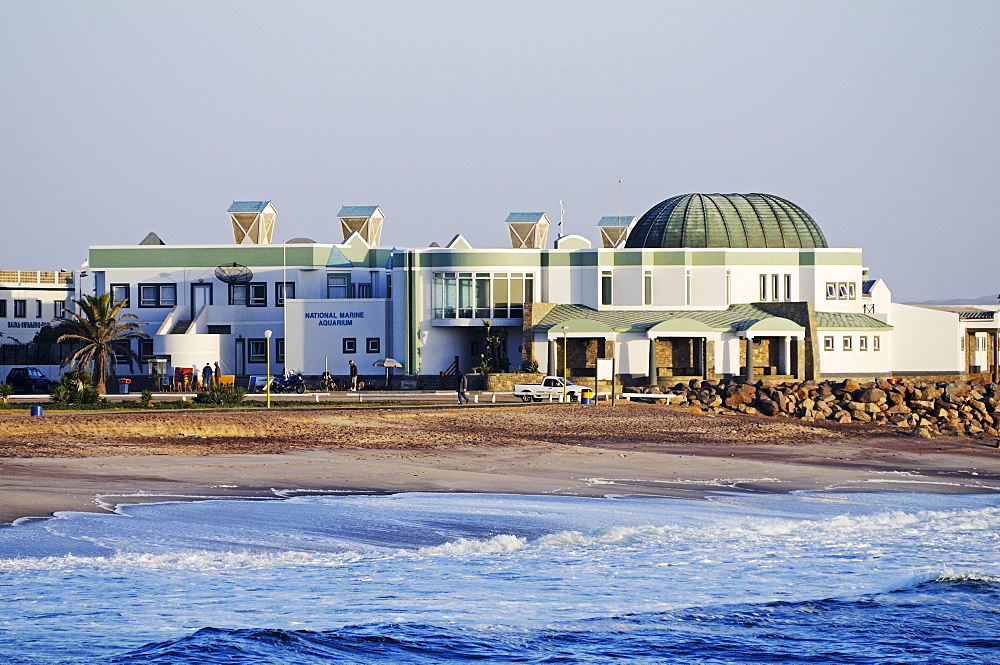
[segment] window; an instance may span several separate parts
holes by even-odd
[[[172,307],[176,305],[176,284],[139,284],[140,298],[139,307]]]
[[[643,281],[643,305],[652,305],[652,271],[645,271]]]
[[[342,350],[344,354],[352,354],[356,353],[357,349],[356,338],[343,338],[342,343]]]
[[[327,278],[327,298],[334,299],[343,299],[348,298],[348,289],[350,282],[350,275],[341,273],[328,273]]]
[[[392,275],[388,273],[386,275],[386,298],[392,298]]]
[[[276,363],[280,364],[284,364],[285,360],[285,342],[284,338],[275,338],[275,359]]]
[[[286,299],[295,299],[295,282],[275,282],[275,305],[278,307],[283,307]]]
[[[64,301],[58,300],[60,301],[54,301],[53,306],[53,318],[62,318],[63,312],[65,305]]]
[[[224,324],[207,324],[207,334],[212,334],[227,335],[232,334],[232,326]]]
[[[843,336],[843,351],[852,351],[853,346],[852,341],[852,336]]]
[[[147,363],[154,355],[154,344],[152,339],[140,339],[138,343],[139,349],[138,354],[141,363]]]
[[[856,290],[856,284],[852,282],[848,284],[848,298],[852,300],[856,299],[857,295]]]
[[[248,297],[248,284],[231,284],[229,291],[229,304],[243,306],[247,305]]]
[[[267,339],[248,339],[248,363],[258,364],[267,362]]]
[[[792,297],[792,277],[789,273],[784,276],[784,301],[791,301]]]
[[[130,342],[126,341],[113,343],[116,363],[121,364],[131,364]]]
[[[372,294],[373,292],[371,283],[362,283],[357,285],[357,298],[372,298]]]
[[[830,282],[826,282],[826,299],[832,300],[837,298],[837,290],[836,283]]]
[[[691,272],[687,271],[685,275],[685,304],[690,305],[692,301],[692,279]]]
[[[611,305],[613,301],[613,275],[611,271],[602,271],[601,276],[601,305]]]
[[[872,341],[872,347],[875,352],[881,351],[880,350],[880,337],[878,336],[873,336]]]
[[[780,276],[776,274],[771,276],[771,299],[778,302],[780,294]]]
[[[42,318],[42,301],[37,299],[36,304],[36,315],[35,313],[36,318]]]
[[[14,318],[26,318],[26,300],[13,300],[13,314]]]
[[[868,351],[868,336],[859,336],[859,351],[865,352]]]
[[[130,285],[126,284],[111,284],[110,290],[113,306],[123,302],[127,302],[130,297]]]
[[[846,283],[838,283],[837,289],[838,299],[848,299],[848,291]]]
[[[726,275],[725,290],[726,288],[726,305],[730,304],[732,299],[731,293],[732,281],[732,277],[731,272],[727,270]]]
[[[824,351],[833,351],[835,347],[834,346],[834,336],[824,336]]]
[[[533,273],[434,273],[433,284],[433,302],[434,318],[459,319],[493,318],[523,318],[524,303],[533,301]]]
[[[380,338],[366,338],[366,352],[370,354],[380,354]]]
[[[263,307],[267,306],[267,284],[262,282],[256,283],[248,283],[248,296],[247,307]]]
[[[0,299],[0,318],[7,318],[7,299]]]
[[[761,274],[759,277],[759,301],[766,301],[768,294],[768,284],[767,275]]]

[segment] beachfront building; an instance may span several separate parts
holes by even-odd
[[[72,306],[77,281],[73,272],[64,270],[51,271],[31,270],[0,270],[0,382],[11,367],[29,365],[36,366],[50,376],[57,375],[61,351],[52,347],[38,348],[31,344],[40,330],[56,317],[61,316],[63,309]]]
[[[639,217],[618,215],[599,218],[600,247],[578,234],[548,239],[550,222],[544,212],[513,212],[506,218],[511,247],[476,248],[460,233],[445,246],[399,249],[382,246],[382,231],[391,236],[391,223],[378,206],[344,206],[336,218],[337,243],[300,238],[272,244],[277,212],[270,201],[234,202],[228,211],[235,241],[225,245],[163,245],[153,233],[140,245],[92,246],[88,257],[94,290],[127,301],[150,337],[133,342],[144,365],[131,370],[172,376],[174,369],[220,362],[223,374],[245,377],[264,374],[269,352],[272,365],[316,376],[326,371],[343,376],[351,359],[367,374],[379,375],[372,365],[389,356],[399,361],[407,377],[436,376],[459,369],[468,372],[484,365],[503,370],[529,369],[581,378],[617,378],[632,384],[670,384],[695,378],[785,379],[912,376],[954,377],[995,370],[997,326],[995,311],[964,318],[955,312],[893,303],[887,284],[870,276],[859,248],[830,248],[820,227],[799,205],[765,194],[687,194],[666,199]]]

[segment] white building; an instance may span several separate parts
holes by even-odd
[[[539,372],[562,373],[564,360],[570,375],[583,378],[614,371],[623,381],[639,384],[731,376],[774,379],[908,376],[957,377],[996,371],[998,318],[990,309],[972,314],[895,304],[884,282],[870,278],[859,248],[830,248],[816,221],[794,203],[766,194],[690,194],[666,199],[641,216],[601,217],[601,247],[575,234],[546,242],[550,223],[545,213],[511,213],[507,220],[512,247],[478,249],[459,234],[445,247],[398,249],[379,246],[384,229],[391,237],[391,223],[377,206],[344,206],[338,216],[339,242],[324,243],[302,238],[272,245],[277,212],[271,202],[235,202],[228,212],[235,242],[227,245],[162,245],[153,233],[139,246],[91,246],[89,262],[95,293],[109,292],[142,320],[149,339],[137,339],[135,349],[146,364],[159,359],[161,371],[220,362],[223,373],[242,377],[264,373],[269,348],[274,365],[309,374],[347,374],[348,360],[354,360],[365,374],[381,375],[374,362],[389,356],[403,363],[402,374],[427,376],[479,367],[486,352],[486,321],[500,345],[497,361],[507,369],[537,365]]]

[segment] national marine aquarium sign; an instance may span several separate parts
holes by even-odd
[[[331,312],[304,312],[304,319],[318,319],[317,325],[321,327],[332,326],[352,326],[356,320],[365,318],[365,312],[361,311],[345,311]]]
[[[7,324],[8,329],[20,328],[22,329],[26,328],[31,329],[39,329],[49,324],[48,322],[40,321],[8,321]]]

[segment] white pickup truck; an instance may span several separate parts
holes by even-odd
[[[563,378],[556,376],[546,376],[540,384],[515,384],[513,394],[518,397],[524,402],[534,401],[539,403],[545,397],[550,396],[562,398],[563,392]],[[581,393],[586,387],[569,383],[565,388],[566,394],[569,401],[575,401],[579,398]]]

